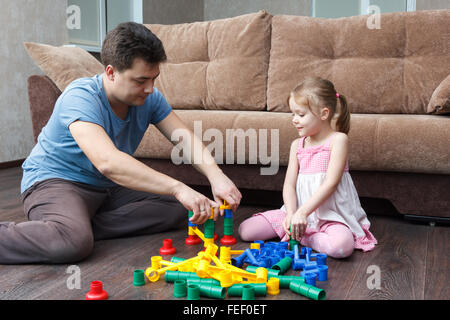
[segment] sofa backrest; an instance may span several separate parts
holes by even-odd
[[[247,110],[266,110],[267,73],[269,60],[270,46],[270,21],[272,16],[263,10],[259,12],[221,20],[171,25],[145,24],[148,28],[160,38],[164,45],[168,59],[167,63],[161,64],[161,75],[154,85],[160,90],[175,109]]]
[[[326,78],[333,82],[337,91],[346,96],[352,113],[397,113],[426,114],[426,108],[434,90],[450,72],[450,10],[432,10],[432,11],[402,12],[382,14],[380,18],[380,29],[369,29],[367,23],[369,15],[335,19],[314,18],[310,17],[281,15],[272,17],[271,47],[268,78],[267,111],[289,112],[286,100],[291,90],[303,79],[308,76],[317,76]]]

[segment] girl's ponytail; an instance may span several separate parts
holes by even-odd
[[[348,107],[346,98],[342,95],[338,94],[336,94],[340,102],[340,109],[339,116],[336,122],[336,127],[339,132],[344,132],[342,133],[348,134],[348,133],[350,129],[350,112]]]

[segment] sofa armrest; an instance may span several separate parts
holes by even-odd
[[[427,109],[427,113],[438,114],[443,114],[450,113],[450,75],[448,75],[439,85],[434,91],[429,102]]]
[[[56,101],[60,95],[61,92],[51,79],[44,75],[31,75],[28,79],[28,94],[34,141],[37,142],[37,137],[51,116]]]

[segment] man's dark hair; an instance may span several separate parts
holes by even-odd
[[[133,62],[135,58],[140,58],[149,64],[153,64],[163,62],[167,59],[163,45],[160,39],[155,35],[146,27],[142,24],[131,22],[125,22],[117,25],[117,27],[107,33],[102,46],[101,56],[101,60],[104,66],[111,65],[121,72],[132,67]]]

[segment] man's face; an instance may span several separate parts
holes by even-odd
[[[116,99],[125,104],[135,106],[139,106],[144,104],[147,96],[153,93],[154,84],[160,73],[159,64],[150,64],[139,58],[135,58],[131,67],[121,72],[114,70],[113,93]]]

